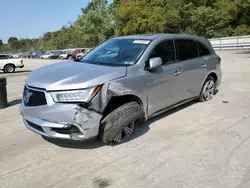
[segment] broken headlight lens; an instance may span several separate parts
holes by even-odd
[[[89,102],[94,96],[96,92],[95,92],[96,90],[99,86],[97,88],[93,88],[81,90],[66,91],[52,92],[51,91],[51,95],[54,101],[57,102]]]

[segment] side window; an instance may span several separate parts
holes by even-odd
[[[197,42],[198,47],[199,51],[199,55],[202,56],[210,55],[211,53],[209,49],[204,45],[199,42]]]
[[[198,57],[198,51],[197,46],[195,42],[196,41],[190,40],[182,39],[180,40],[176,40],[175,42],[176,46],[177,58],[178,60],[182,61]]]
[[[156,46],[154,50],[152,52],[149,58],[150,60],[150,58],[159,57],[162,59],[163,65],[169,64],[175,62],[175,56],[174,45],[173,40],[171,40],[163,42]]]
[[[0,55],[0,59],[7,59],[7,56],[5,55]]]

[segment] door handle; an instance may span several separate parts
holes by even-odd
[[[181,72],[177,70],[174,72],[174,76],[177,76],[181,74]]]
[[[206,68],[208,66],[206,64],[202,64],[201,67],[202,68]]]

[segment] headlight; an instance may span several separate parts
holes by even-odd
[[[87,89],[81,90],[65,91],[53,92],[50,93],[52,97],[55,102],[88,102],[100,91],[101,87],[102,86],[100,86],[96,87]]]

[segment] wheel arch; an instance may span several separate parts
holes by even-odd
[[[4,70],[6,66],[11,65],[12,65],[16,68],[17,68],[15,64],[11,63],[8,63],[4,65]]]
[[[218,79],[218,77],[216,73],[212,71],[211,73],[210,71],[208,75],[207,73],[207,75],[204,79],[201,86],[202,88],[205,82],[209,76],[212,76],[215,82],[216,83]]]
[[[218,77],[216,73],[214,72],[213,72],[209,73],[210,74],[206,77],[208,78],[209,76],[213,77],[213,78],[215,82],[216,83],[218,79]]]
[[[144,108],[144,105],[141,99],[137,96],[133,94],[125,94],[127,95],[116,96],[112,96],[107,104],[104,109],[102,115],[103,113],[103,116],[101,120],[105,118],[109,113],[121,106],[129,102],[136,102],[140,105],[146,115]]]

